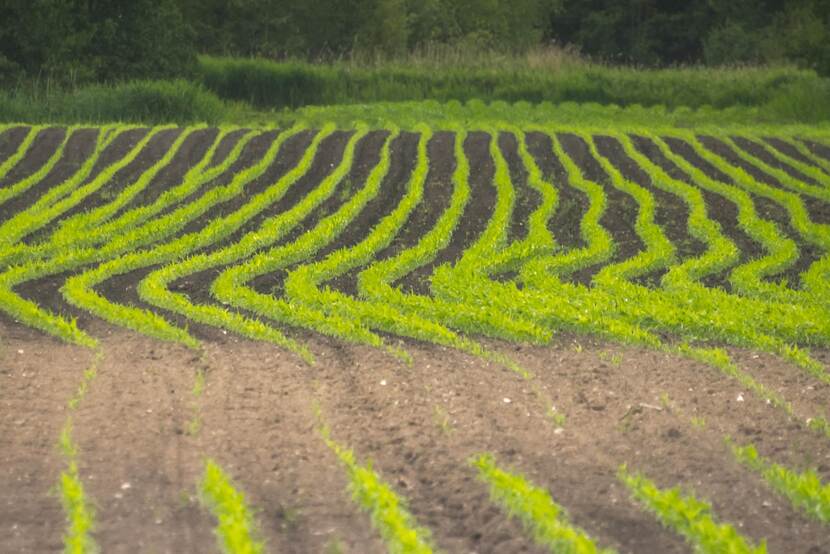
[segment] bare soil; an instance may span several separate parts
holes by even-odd
[[[436,544],[448,552],[542,552],[519,526],[492,504],[467,460],[476,453],[491,452],[505,466],[523,473],[567,507],[574,521],[604,544],[626,552],[686,552],[688,547],[637,507],[614,476],[621,463],[647,474],[663,486],[681,485],[712,502],[716,514],[756,541],[766,536],[770,552],[830,553],[827,531],[800,514],[732,459],[723,438],[755,443],[764,455],[797,468],[816,466],[825,480],[830,478],[830,444],[710,368],[663,354],[562,335],[546,348],[492,344],[521,362],[568,420],[559,428],[548,419],[529,382],[502,368],[445,348],[405,343],[415,360],[411,367],[401,366],[378,351],[307,336],[318,363],[309,366],[274,346],[229,337],[206,344],[203,354],[100,324],[104,358],[73,418],[81,476],[98,512],[96,538],[104,552],[204,552],[213,550],[212,518],[198,503],[196,489],[206,457],[215,459],[231,474],[254,508],[271,552],[320,552],[336,542],[347,552],[383,552],[382,546],[367,519],[349,500],[344,471],[316,433],[315,404],[319,406],[336,440],[350,446],[408,501],[417,520],[432,530]],[[35,332],[6,322],[0,328],[0,423],[0,521],[4,526],[0,550],[12,553],[60,551],[64,524],[55,487],[64,464],[56,444],[71,399],[94,355],[89,351],[60,343]],[[798,370],[771,357],[735,351],[742,365],[795,403],[804,413],[819,413],[830,400],[830,388],[817,385]],[[205,375],[204,392],[194,394],[197,371]]]

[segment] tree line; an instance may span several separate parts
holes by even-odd
[[[195,68],[197,54],[328,60],[359,55],[395,58],[434,46],[446,46],[465,51],[494,51],[519,54],[544,45],[569,46],[596,61],[654,67],[682,64],[747,64],[789,62],[830,76],[830,0],[541,0],[258,0],[0,0],[0,79],[6,85],[20,78],[42,77],[75,83],[143,78],[187,77]]]

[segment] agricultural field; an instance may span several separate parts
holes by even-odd
[[[0,552],[456,553],[830,553],[830,132],[818,127],[660,127],[664,113],[636,111],[629,125],[578,124],[581,112],[554,124],[518,106],[489,119],[439,106],[440,118],[309,111],[281,128],[0,125],[0,445]]]

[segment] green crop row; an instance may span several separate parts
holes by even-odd
[[[353,499],[362,509],[370,514],[372,523],[383,539],[389,554],[431,554],[434,550],[431,544],[431,535],[428,529],[418,526],[417,522],[408,510],[405,499],[400,496],[372,470],[371,466],[359,464],[353,452],[333,440],[327,427],[323,426],[320,431],[324,441],[346,468],[349,478],[349,486]]]
[[[719,523],[713,518],[710,505],[690,495],[683,495],[679,488],[660,489],[652,481],[640,474],[632,474],[624,466],[620,468],[618,477],[626,485],[633,497],[657,517],[664,526],[684,536],[697,554],[766,554],[766,546],[764,542],[754,547],[749,540],[736,531],[734,527],[725,523]]]
[[[478,478],[489,486],[491,499],[500,506],[510,515],[518,518],[526,529],[533,534],[535,542],[544,547],[553,554],[613,554],[613,549],[602,549],[581,529],[571,524],[564,509],[553,500],[547,491],[534,485],[521,475],[513,474],[498,467],[492,455],[478,455],[471,462],[478,470]]]
[[[732,445],[732,451],[737,460],[751,469],[759,473],[772,488],[787,498],[795,508],[802,511],[811,517],[826,524],[830,524],[830,484],[822,483],[818,474],[813,469],[798,473],[783,466],[772,462],[760,456],[754,446],[750,445],[744,446]]]
[[[13,183],[7,183],[0,191],[0,205],[21,194],[42,180],[54,167],[61,158],[71,135],[77,130],[77,127],[69,127],[64,132],[64,137],[55,150],[44,163],[31,174]],[[3,175],[6,175],[4,171]]]
[[[723,137],[724,141],[730,146],[737,157],[746,163],[755,166],[768,175],[774,178],[781,184],[791,190],[830,203],[830,189],[824,186],[814,184],[793,176],[785,170],[765,161],[762,156],[754,154],[746,149],[732,137]],[[754,146],[779,163],[794,168],[812,177],[820,183],[829,177],[815,167],[791,158],[786,158],[776,150],[772,148],[768,148],[763,144],[757,141],[753,141]]]
[[[332,195],[337,184],[334,180],[325,180],[289,210],[267,219],[257,229],[246,234],[235,243],[209,253],[201,253],[167,265],[147,275],[138,285],[138,293],[144,301],[173,312],[179,313],[194,321],[232,330],[243,336],[291,347],[308,361],[312,360],[310,353],[300,345],[288,341],[282,333],[258,320],[209,304],[195,304],[184,294],[171,291],[168,285],[176,280],[198,272],[235,263],[277,242],[312,212],[318,206]],[[284,183],[294,183],[305,173],[319,146],[319,142],[331,132],[332,127],[324,127],[307,151],[300,163],[281,178]],[[355,142],[365,135],[365,131],[358,131],[350,140]]]
[[[61,472],[59,485],[61,501],[67,521],[67,527],[63,538],[64,548],[64,554],[96,554],[100,550],[91,534],[94,530],[96,522],[94,510],[81,481],[77,463],[77,447],[72,438],[72,419],[68,419],[61,433],[60,442],[61,449],[67,463],[66,469]]]
[[[236,211],[222,217],[214,218],[203,228],[145,250],[134,250],[104,262],[84,272],[67,279],[61,291],[69,302],[106,320],[164,340],[177,341],[195,348],[199,344],[187,331],[172,324],[155,312],[111,302],[93,288],[108,279],[143,268],[182,259],[200,249],[208,247],[228,237],[253,217],[281,199],[298,176],[304,173],[310,166],[316,151],[316,146],[323,137],[321,132],[316,138],[317,142],[314,147],[308,149],[298,165],[299,171],[287,179],[279,179],[254,196]],[[263,175],[274,160],[291,133],[279,135],[261,161],[250,167],[235,174],[232,182],[225,187],[226,191],[214,190],[222,195],[227,194],[229,198],[241,194],[247,185]],[[286,338],[279,343],[292,349],[294,342]],[[106,250],[111,243],[101,249]]]
[[[211,512],[218,522],[215,530],[220,548],[224,554],[261,554],[265,552],[265,542],[258,538],[259,533],[253,516],[245,501],[244,494],[238,491],[219,465],[207,459],[203,476],[199,486],[200,498],[202,502]]]
[[[830,227],[815,224],[811,220],[801,199],[796,194],[765,184],[753,178],[743,168],[733,165],[720,155],[710,151],[692,134],[682,135],[701,157],[726,175],[737,185],[752,193],[769,199],[786,209],[793,227],[806,241],[819,247],[826,253],[830,247]],[[733,273],[733,282],[741,293],[767,298],[777,298],[784,302],[826,303],[827,296],[821,290],[827,288],[826,279],[830,272],[830,259],[826,255],[812,266],[804,276],[804,283],[807,294],[789,289],[783,284],[778,286],[765,282],[736,280],[737,275]],[[773,222],[765,222],[762,229],[761,225],[754,225],[758,229],[757,239],[772,252],[776,250],[786,252],[776,269],[775,273],[787,268],[798,258],[798,248],[792,240],[785,237]],[[812,274],[813,279],[807,278]]]
[[[23,298],[14,292],[13,287],[25,281],[73,270],[83,265],[112,259],[137,248],[169,237],[214,206],[233,198],[241,192],[248,181],[264,172],[278,152],[282,142],[302,128],[298,127],[280,135],[262,159],[252,166],[238,173],[228,185],[212,188],[190,203],[182,205],[159,218],[151,219],[144,224],[112,237],[102,247],[84,246],[84,238],[90,233],[83,233],[76,239],[83,247],[75,249],[68,245],[52,258],[30,262],[18,267],[13,267],[0,274],[0,309],[22,322],[69,341],[92,347],[96,341],[79,329],[75,323],[45,310],[36,303]],[[186,334],[176,333],[180,340],[187,340]],[[190,238],[206,239],[192,234]],[[99,234],[104,230],[100,228],[94,231]],[[94,301],[97,295],[93,294],[90,299]],[[109,304],[104,301],[104,311]],[[135,263],[136,259],[132,258],[130,262]],[[85,294],[82,286],[80,292]]]
[[[28,154],[31,147],[37,137],[45,128],[44,126],[32,126],[25,129],[26,133],[15,151],[11,153],[8,157],[0,163],[0,178],[5,177],[8,172],[22,159]],[[0,203],[2,203],[3,199],[0,199]]]
[[[314,329],[321,333],[383,348],[382,340],[357,322],[341,318],[333,320],[323,311],[315,307],[260,293],[246,284],[255,277],[307,260],[337,238],[357,216],[369,201],[376,197],[390,166],[390,145],[399,132],[393,129],[386,137],[378,163],[373,167],[362,188],[353,195],[333,213],[320,220],[313,228],[296,238],[294,242],[274,247],[262,252],[243,263],[225,270],[213,283],[212,292],[216,298],[222,302],[251,311],[263,317],[287,324]],[[345,179],[353,164],[356,139],[348,143],[340,164],[326,177],[322,186],[328,187]],[[390,350],[398,356],[403,353]]]

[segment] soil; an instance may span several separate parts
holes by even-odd
[[[809,140],[801,140],[812,152],[821,158],[830,161],[830,146],[815,141]]]
[[[253,508],[271,552],[319,552],[338,543],[344,552],[371,553],[385,551],[366,517],[349,499],[345,472],[317,434],[316,405],[336,440],[348,446],[404,496],[418,522],[432,530],[434,542],[446,552],[542,552],[516,522],[489,501],[487,491],[467,462],[475,453],[492,452],[501,466],[526,475],[568,509],[572,519],[604,545],[626,552],[687,553],[688,547],[635,504],[615,477],[619,465],[643,472],[663,487],[679,485],[712,503],[714,512],[755,542],[765,536],[770,552],[830,553],[826,529],[798,513],[753,474],[736,465],[722,439],[727,435],[742,445],[751,441],[764,455],[797,468],[816,466],[825,482],[830,476],[830,445],[709,367],[663,354],[562,335],[548,347],[517,347],[492,343],[536,374],[535,381],[568,419],[561,429],[547,420],[529,382],[497,366],[451,350],[406,342],[415,363],[403,368],[379,351],[336,343],[308,334],[307,341],[318,361],[310,367],[275,346],[228,337],[206,344],[203,354],[100,324],[95,326],[105,356],[72,418],[82,480],[97,509],[96,539],[105,552],[206,552],[214,549],[213,519],[198,502],[197,487],[206,457],[214,458],[227,471]],[[13,553],[60,551],[64,523],[55,487],[64,464],[56,444],[72,397],[94,355],[10,323],[1,325],[0,382],[4,392],[0,406],[0,520],[7,526],[0,538],[0,551]],[[734,350],[741,365],[795,403],[797,412],[818,413],[830,402],[830,391],[776,358]],[[197,371],[205,375],[204,393],[193,394]]]
[[[619,141],[611,137],[597,136],[596,141],[598,152],[611,160],[626,179],[631,181],[646,189],[654,196],[656,203],[654,219],[656,223],[675,246],[677,259],[681,261],[699,256],[705,252],[706,248],[704,243],[690,235],[688,231],[689,210],[685,203],[679,197],[664,191],[654,186],[648,174],[626,155]],[[658,287],[661,279],[668,270],[662,269],[638,277],[633,281],[645,286]]]
[[[789,142],[785,140],[774,137],[763,137],[763,142],[789,157],[793,158],[805,164],[810,165],[818,169],[822,169],[819,165],[809,158],[803,155],[798,149],[793,146],[792,141]]]
[[[818,415],[829,417],[830,387],[775,356],[730,348],[733,359],[756,379],[793,403],[794,419],[712,368],[682,357],[560,333],[545,347],[486,342],[487,349],[509,356],[534,375],[528,380],[496,364],[443,347],[396,339],[414,358],[406,366],[378,350],[348,344],[305,331],[288,331],[311,349],[317,361],[310,365],[271,344],[253,342],[191,324],[190,330],[206,341],[199,351],[145,337],[70,310],[57,291],[67,274],[23,284],[18,291],[45,307],[79,316],[79,325],[100,340],[103,356],[76,409],[68,409],[95,357],[93,351],[65,344],[0,315],[0,524],[0,553],[61,552],[66,523],[57,490],[66,461],[57,445],[63,426],[71,415],[81,480],[97,514],[94,537],[103,552],[203,553],[216,550],[215,520],[200,502],[197,489],[207,457],[219,462],[252,507],[269,552],[318,552],[381,553],[386,551],[368,516],[350,500],[346,472],[319,436],[318,410],[336,441],[350,448],[404,498],[419,524],[431,530],[435,545],[443,552],[542,553],[530,534],[493,503],[468,460],[477,453],[492,453],[501,467],[520,473],[549,492],[600,545],[625,553],[686,553],[690,548],[635,503],[615,475],[622,464],[653,479],[661,487],[680,486],[712,504],[714,514],[756,543],[766,537],[770,553],[830,554],[827,528],[803,515],[733,459],[724,439],[754,444],[762,455],[799,471],[814,467],[824,482],[830,482],[830,441],[799,423]],[[454,263],[483,230],[496,202],[486,133],[471,133],[465,146],[471,165],[471,199],[449,246],[416,279],[405,277],[402,286],[421,291],[437,263]],[[388,257],[414,244],[450,203],[453,135],[438,132],[428,144],[430,163],[424,203],[381,257]],[[549,224],[560,246],[580,247],[578,224],[588,204],[583,194],[569,186],[547,136],[530,133],[527,148],[560,195],[560,207]],[[351,226],[319,256],[363,239],[377,220],[397,206],[411,170],[417,137],[405,133],[393,143],[391,170],[381,194]],[[614,262],[636,254],[642,244],[633,242],[634,200],[612,188],[582,141],[564,134],[561,141],[590,178],[607,187],[610,214],[602,220],[620,246]],[[288,242],[338,207],[377,162],[385,135],[373,132],[358,144],[355,167],[341,189],[284,241]],[[327,174],[342,152],[347,134],[327,140],[311,169],[268,213],[289,209]],[[750,257],[761,250],[735,227],[736,207],[720,196],[704,192],[710,214]],[[673,240],[682,241],[688,213],[678,198],[656,192],[659,220]],[[161,189],[205,151],[212,136],[206,130],[150,189]],[[137,303],[134,287],[149,268],[105,282],[101,291],[116,302]],[[286,143],[286,152],[250,190],[251,194],[286,171],[311,136],[304,135]],[[650,186],[611,141],[599,138],[600,150],[633,181]],[[210,271],[173,283],[197,301],[209,301]],[[637,147],[674,176],[688,179],[644,138],[636,138]],[[251,165],[275,136],[265,133],[236,166]],[[524,183],[508,136],[498,137],[517,183]],[[518,200],[512,234],[537,204]],[[280,288],[283,276],[270,274],[258,287]],[[813,350],[813,357],[830,366],[830,351]],[[48,137],[62,137],[52,128],[36,141],[39,151]],[[672,149],[687,156],[688,144],[669,140]],[[565,420],[553,422],[545,398]],[[239,134],[222,144],[225,156]],[[329,283],[351,293],[347,281]],[[718,173],[689,154],[704,171]],[[72,144],[82,160],[81,144]]]

